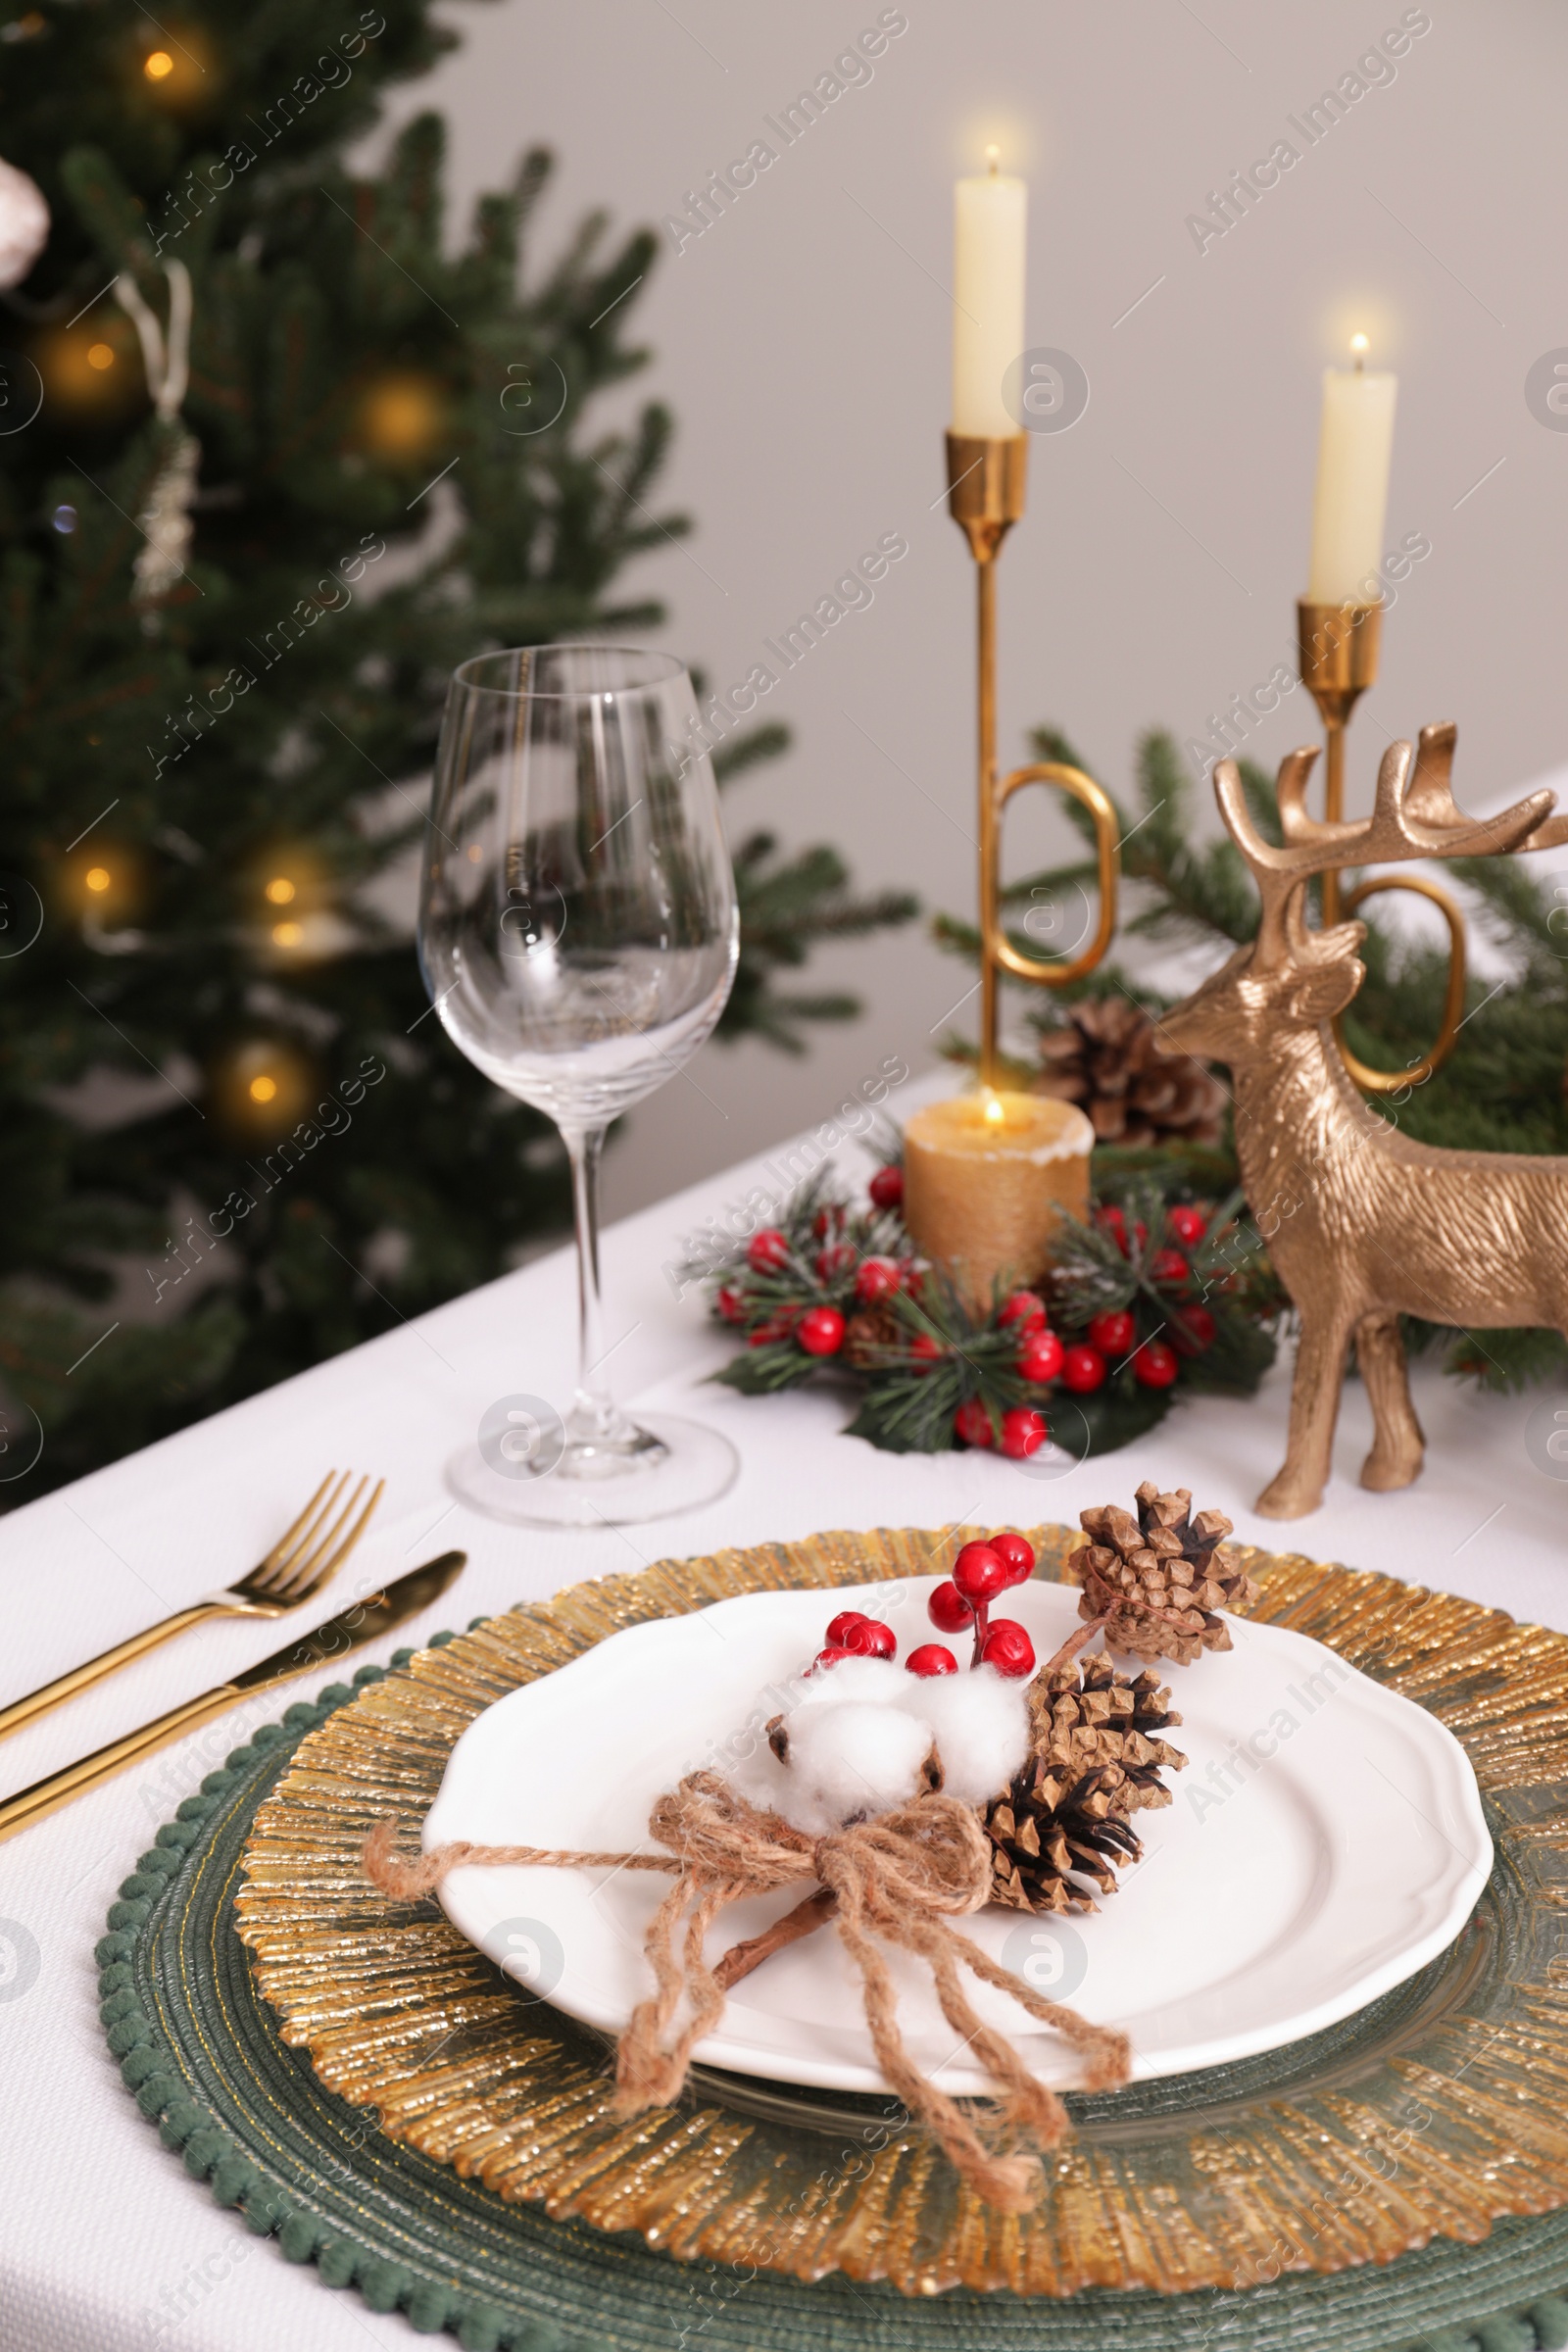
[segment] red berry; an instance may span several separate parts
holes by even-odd
[[[1016,1369],[1020,1377],[1033,1383],[1044,1383],[1055,1380],[1061,1372],[1064,1355],[1063,1346],[1058,1336],[1048,1328],[1041,1328],[1027,1337],[1016,1360]]]
[[[950,1580],[935,1587],[928,1599],[928,1614],[933,1624],[943,1633],[957,1634],[972,1622],[973,1610]]]
[[[1118,1205],[1106,1204],[1097,1211],[1096,1222],[1103,1230],[1111,1234],[1125,1250],[1126,1227],[1124,1213]]]
[[[1119,1357],[1132,1348],[1136,1335],[1135,1318],[1129,1310],[1107,1310],[1094,1317],[1088,1327],[1090,1345],[1108,1357]]]
[[[922,1678],[951,1675],[957,1671],[956,1661],[952,1652],[943,1645],[931,1643],[920,1645],[909,1653],[905,1662],[907,1671]]]
[[[1026,1630],[1014,1621],[999,1620],[992,1625],[981,1646],[981,1660],[1007,1678],[1021,1679],[1034,1673],[1036,1666],[1036,1653]]]
[[[1003,1453],[1010,1458],[1019,1459],[1033,1455],[1047,1443],[1049,1432],[1044,1416],[1032,1408],[1016,1407],[1005,1412],[1003,1417],[1001,1447]]]
[[[1035,1550],[1022,1536],[1010,1531],[1004,1531],[990,1539],[990,1547],[1002,1557],[1011,1572],[1011,1581],[1015,1584],[1026,1581],[1032,1576],[1036,1562]]]
[[[1185,1285],[1190,1276],[1190,1267],[1187,1259],[1179,1250],[1163,1249],[1156,1252],[1150,1265],[1150,1275],[1154,1282],[1171,1286]]]
[[[1167,1221],[1169,1230],[1176,1242],[1189,1250],[1204,1238],[1207,1230],[1206,1221],[1197,1206],[1177,1205],[1170,1209]]]
[[[1045,1328],[1047,1321],[1047,1311],[1044,1300],[1036,1294],[1026,1289],[1012,1294],[1004,1303],[999,1314],[999,1323],[1004,1329],[1018,1325],[1020,1340],[1026,1340]]]
[[[1104,1383],[1108,1369],[1105,1357],[1098,1348],[1079,1344],[1065,1349],[1062,1371],[1062,1382],[1071,1393],[1087,1394],[1097,1390]]]
[[[829,1644],[817,1653],[808,1673],[833,1666],[854,1654],[844,1646]]]
[[[1159,1389],[1170,1387],[1178,1377],[1179,1365],[1175,1351],[1160,1340],[1150,1340],[1140,1347],[1133,1358],[1133,1373],[1139,1383],[1149,1388]]]
[[[818,1252],[814,1261],[814,1268],[819,1280],[825,1284],[830,1284],[849,1271],[855,1263],[857,1253],[851,1245],[841,1242],[830,1244]]]
[[[959,1407],[954,1417],[954,1433],[967,1446],[978,1448],[991,1447],[995,1443],[995,1433],[991,1416],[983,1402],[978,1398],[971,1398]]]
[[[738,1292],[730,1286],[725,1286],[716,1293],[715,1304],[719,1317],[732,1324],[744,1323],[746,1311],[744,1303]]]
[[[904,1198],[904,1174],[901,1166],[894,1164],[879,1169],[870,1181],[868,1189],[871,1201],[879,1208],[892,1209],[900,1207]]]
[[[900,1280],[899,1267],[890,1259],[871,1256],[862,1262],[856,1276],[855,1297],[859,1303],[869,1304],[878,1302],[898,1292]]]
[[[842,1204],[830,1203],[819,1210],[813,1222],[813,1233],[816,1239],[822,1240],[832,1233],[842,1231],[846,1221],[846,1212]]]
[[[788,1338],[794,1332],[798,1318],[798,1310],[784,1309],[767,1320],[748,1337],[748,1346],[759,1347]]]
[[[854,1628],[868,1621],[862,1611],[847,1610],[839,1613],[827,1625],[824,1638],[828,1644],[848,1648],[848,1636]]]
[[[862,1616],[858,1623],[851,1627],[841,1638],[842,1645],[858,1656],[892,1659],[896,1654],[897,1642],[889,1626]]]
[[[1172,1321],[1172,1341],[1179,1353],[1194,1354],[1201,1352],[1211,1345],[1216,1335],[1216,1323],[1211,1311],[1200,1304],[1182,1307]]]
[[[912,1368],[918,1371],[927,1370],[946,1355],[946,1351],[941,1343],[928,1334],[916,1333],[908,1342],[908,1354],[914,1360]]]
[[[752,1237],[747,1247],[747,1262],[754,1271],[762,1273],[780,1270],[787,1262],[790,1252],[786,1236],[778,1229],[763,1229]]]
[[[902,1287],[909,1298],[918,1298],[923,1295],[925,1284],[924,1270],[913,1259],[902,1259],[898,1262]]]
[[[1141,1220],[1136,1220],[1133,1231],[1134,1241],[1137,1248],[1141,1250],[1148,1240],[1148,1226]]]
[[[953,1582],[959,1594],[972,1605],[984,1607],[1013,1582],[1011,1568],[1002,1554],[988,1543],[972,1542],[961,1547],[954,1565]]]
[[[845,1334],[845,1318],[837,1309],[818,1306],[808,1309],[800,1319],[794,1334],[799,1345],[806,1352],[815,1356],[827,1356],[837,1352],[842,1346]]]

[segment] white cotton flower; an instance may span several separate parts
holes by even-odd
[[[898,1706],[904,1700],[905,1687],[914,1680],[902,1666],[888,1660],[851,1655],[829,1666],[820,1667],[803,1680],[790,1718],[802,1707],[850,1702]]]
[[[1001,1676],[992,1666],[983,1665],[953,1675],[924,1678],[904,1674],[905,1690],[898,1694],[898,1704],[926,1727],[943,1762],[945,1792],[975,1807],[1005,1789],[1022,1767],[1028,1753],[1030,1730],[1025,1682]]]
[[[808,1836],[823,1836],[849,1822],[906,1804],[927,1786],[924,1767],[933,1747],[941,1763],[944,1792],[977,1808],[1006,1788],[1025,1763],[1031,1735],[1025,1684],[984,1665],[949,1676],[922,1678],[890,1661],[853,1657],[791,1683],[771,1737],[735,1767],[730,1777],[739,1793],[761,1810],[772,1810]]]
[[[896,1705],[847,1698],[841,1703],[803,1705],[787,1718],[780,1734],[787,1742],[787,1757],[775,1775],[773,1804],[786,1820],[808,1836],[822,1837],[856,1819],[870,1817],[906,1804],[925,1786],[922,1770],[931,1745],[930,1731],[918,1717]]]

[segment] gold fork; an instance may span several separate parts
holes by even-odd
[[[211,1617],[232,1615],[271,1618],[287,1613],[313,1597],[336,1572],[358,1543],[384,1490],[385,1480],[378,1480],[356,1519],[353,1515],[369,1481],[363,1475],[345,1503],[342,1498],[353,1474],[329,1472],[298,1518],[262,1561],[222,1593],[191,1603],[0,1711],[0,1740],[188,1628]]]

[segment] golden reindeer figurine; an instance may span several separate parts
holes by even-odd
[[[1414,762],[1408,742],[1394,744],[1381,761],[1374,813],[1367,821],[1318,822],[1307,815],[1304,796],[1316,750],[1298,749],[1280,764],[1277,789],[1284,847],[1267,844],[1252,824],[1235,762],[1217,762],[1213,782],[1223,820],[1259,887],[1262,916],[1257,935],[1159,1024],[1169,1048],[1229,1062],[1234,1076],[1236,1146],[1247,1198],[1300,1319],[1286,1461],[1256,1502],[1260,1514],[1288,1520],[1315,1509],[1327,1479],[1348,1343],[1352,1336],[1375,1425],[1360,1483],[1379,1492],[1407,1486],[1421,1469],[1425,1441],[1410,1400],[1398,1315],[1461,1327],[1552,1326],[1568,1334],[1568,1158],[1437,1149],[1408,1139],[1364,1102],[1337,1051],[1331,1026],[1365,977],[1356,954],[1366,927],[1354,920],[1312,931],[1302,917],[1307,880],[1346,866],[1544,849],[1568,839],[1568,818],[1549,818],[1554,797],[1543,791],[1491,818],[1473,821],[1454,805],[1450,783],[1455,727],[1425,727]]]

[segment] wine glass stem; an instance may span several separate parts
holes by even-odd
[[[599,1183],[605,1126],[580,1130],[562,1130],[571,1167],[577,1254],[579,1310],[579,1362],[574,1406],[568,1422],[567,1437],[574,1443],[614,1439],[625,1430],[600,1369],[605,1357],[599,1250],[600,1198]]]

